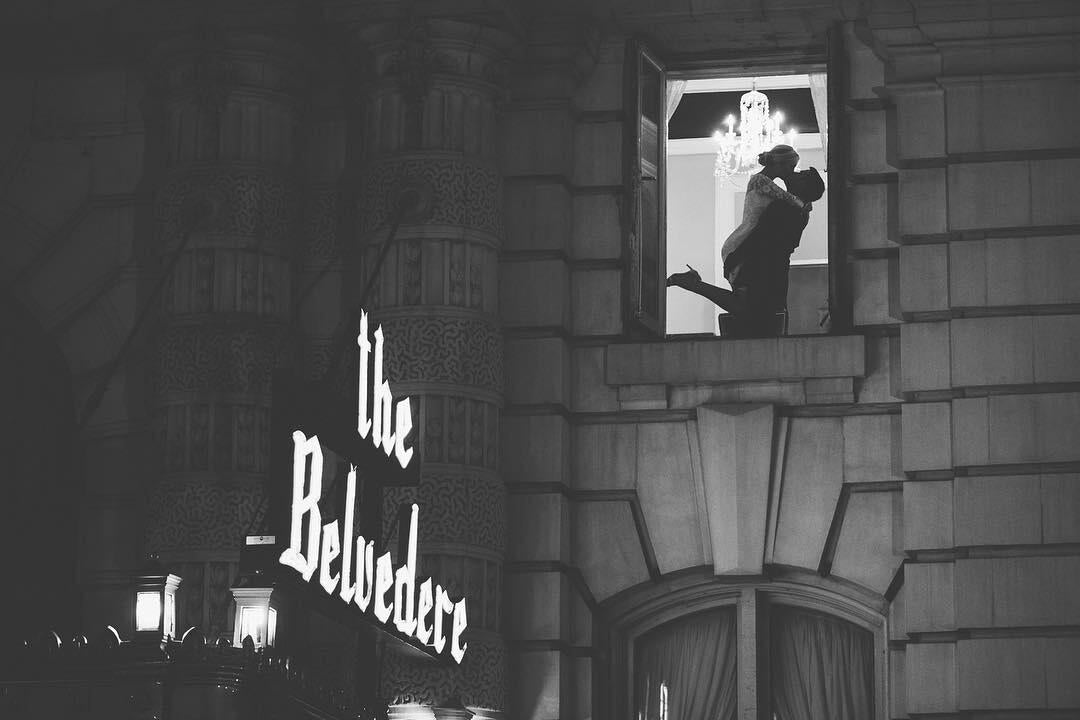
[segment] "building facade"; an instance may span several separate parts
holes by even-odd
[[[774,717],[787,681],[781,660],[787,610],[826,617],[864,644],[864,655],[816,662],[875,717],[1051,718],[1079,713],[1080,443],[1080,211],[1068,179],[1079,170],[1080,8],[1054,1],[803,2],[412,3],[330,0],[320,3],[17,4],[3,11],[0,213],[5,316],[11,490],[4,543],[18,547],[47,519],[59,529],[19,558],[6,635],[53,627],[63,640],[110,625],[130,636],[131,580],[150,553],[179,577],[177,625],[232,644],[245,540],[269,527],[275,370],[348,391],[354,314],[362,306],[385,333],[387,379],[412,401],[420,484],[383,491],[384,538],[401,503],[419,503],[421,568],[469,601],[469,651],[459,668],[376,649],[378,674],[358,660],[373,640],[306,611],[280,622],[309,678],[340,691],[322,712],[384,700],[394,717],[453,717],[457,701],[479,716],[539,720],[665,716],[641,688],[643,657],[695,617],[724,617],[726,708],[741,719]],[[771,339],[665,336],[662,319],[668,266],[663,243],[663,177],[641,172],[649,88],[663,95],[665,78],[826,71],[829,79],[829,328]],[[12,718],[42,706],[31,685],[9,682],[2,697]],[[236,717],[238,704],[191,701],[204,717]],[[154,714],[155,689],[131,711]]]

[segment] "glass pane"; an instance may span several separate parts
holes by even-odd
[[[152,631],[160,628],[161,614],[161,594],[155,591],[148,592],[138,592],[136,600],[136,631]]]

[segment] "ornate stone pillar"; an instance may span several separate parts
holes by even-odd
[[[289,330],[299,198],[294,140],[304,80],[297,53],[282,39],[250,33],[220,31],[180,38],[162,45],[154,56],[147,100],[147,182],[153,189],[153,232],[146,253],[163,270],[182,241],[181,218],[201,205],[213,210],[208,222],[192,235],[165,285],[153,345],[153,400],[161,468],[149,491],[146,519],[146,547],[183,575],[180,623],[201,626],[211,638],[227,632],[232,622],[228,609],[244,535],[258,526],[260,516],[266,512],[272,371],[279,358],[292,352]]]
[[[361,32],[373,68],[350,125],[350,174],[355,180],[355,215],[345,259],[347,286],[357,295],[373,272],[403,188],[419,189],[427,211],[402,222],[366,306],[385,333],[387,376],[396,395],[411,395],[422,463],[420,488],[386,490],[382,512],[388,535],[400,503],[414,499],[420,504],[421,573],[448,586],[454,598],[468,597],[468,651],[459,668],[439,668],[390,655],[384,661],[381,692],[391,705],[418,704],[432,707],[456,698],[483,715],[499,716],[505,707],[506,650],[502,634],[502,571],[505,543],[504,487],[497,470],[499,413],[503,396],[502,342],[497,305],[498,253],[502,237],[500,172],[497,166],[496,108],[500,62],[512,38],[492,28],[446,20],[431,19],[406,25],[382,25]]]

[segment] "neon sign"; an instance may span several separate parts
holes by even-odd
[[[347,476],[343,528],[335,520],[323,525],[319,505],[322,495],[323,453],[319,437],[296,430],[292,433],[293,449],[292,492],[289,547],[282,552],[278,562],[297,571],[307,583],[318,573],[318,582],[324,592],[358,608],[362,612],[371,612],[380,623],[394,626],[400,633],[442,653],[449,642],[449,654],[460,664],[468,647],[461,639],[468,625],[465,598],[453,603],[446,591],[429,578],[416,585],[419,507],[413,503],[409,516],[403,563],[395,567],[389,551],[375,557],[375,542],[361,535],[354,537],[356,509],[356,466],[350,466]],[[383,377],[383,335],[381,326],[374,331],[374,347],[368,339],[368,318],[362,312],[358,342],[360,350],[357,431],[361,438],[367,438],[389,458],[392,454],[402,469],[413,460],[413,449],[404,446],[412,426],[408,397],[394,405],[388,382]],[[374,372],[369,386],[368,363],[374,348]],[[330,566],[340,557],[340,572],[335,574]],[[372,417],[368,418],[368,391],[372,397]],[[448,617],[452,626],[449,639],[445,630]]]

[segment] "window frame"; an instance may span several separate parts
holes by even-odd
[[[837,24],[828,30],[825,44],[805,50],[743,54],[737,57],[728,55],[690,56],[657,54],[646,40],[636,36],[627,41],[624,65],[624,104],[625,108],[623,176],[624,182],[622,243],[624,258],[624,334],[666,340],[666,255],[667,117],[662,114],[658,135],[660,139],[661,159],[658,181],[661,264],[662,277],[658,285],[660,318],[654,323],[643,317],[641,296],[644,292],[639,257],[639,244],[641,208],[637,179],[640,156],[637,146],[640,123],[640,58],[645,56],[662,70],[661,99],[666,98],[667,79],[688,80],[692,79],[796,74],[825,71],[829,79],[827,100],[828,138],[826,163],[829,174],[828,229],[827,249],[829,326],[824,335],[844,334],[852,330],[853,300],[851,290],[846,214],[849,176],[846,146],[846,68],[841,26]]]
[[[593,716],[603,718],[630,718],[634,707],[634,648],[639,638],[665,624],[699,613],[734,606],[736,610],[739,718],[748,710],[761,720],[771,720],[768,698],[769,688],[768,622],[770,606],[781,605],[803,608],[845,621],[870,632],[874,643],[874,720],[888,720],[889,690],[888,602],[847,582],[822,577],[810,571],[793,568],[770,568],[771,578],[746,578],[715,576],[711,565],[679,573],[660,586],[650,583],[621,593],[606,604],[602,638],[607,642],[606,652],[601,648],[597,676],[607,680],[608,692],[598,695]],[[744,662],[751,657],[756,681],[752,696],[745,687]],[[752,621],[752,637],[744,637],[744,624]]]

